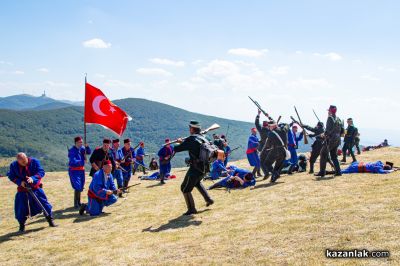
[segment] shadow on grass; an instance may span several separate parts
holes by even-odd
[[[57,220],[73,218],[79,215],[78,210],[73,207],[67,207],[69,208],[59,210],[52,212],[53,217]],[[46,218],[42,215],[44,214],[40,214],[38,215],[42,216],[29,224],[34,224],[44,222],[48,223],[47,222]]]
[[[17,231],[18,232],[13,232],[6,234],[2,236],[0,236],[0,243],[2,243],[15,239],[12,237],[16,237],[25,235],[30,233],[37,232],[42,230],[47,227],[42,227],[40,228],[39,228],[27,230],[25,232],[21,232]]]
[[[169,222],[157,228],[152,228],[152,226],[149,227],[142,230],[142,232],[153,232],[151,233],[159,232],[171,229],[185,228],[186,227],[193,226],[197,226],[201,225],[202,221],[198,221],[194,220],[193,221],[194,217],[193,215],[182,215],[174,219],[167,221]],[[197,213],[201,213],[207,211],[208,211],[208,209],[201,211]]]
[[[85,222],[89,221],[93,219],[100,219],[104,217],[106,217],[110,215],[110,213],[103,213],[98,216],[92,216],[85,214],[87,215],[78,215],[78,217],[72,222],[74,223],[78,223]]]
[[[165,185],[167,184],[161,184],[161,182],[160,181],[156,181],[157,183],[147,186],[145,187],[147,188],[151,188]]]
[[[319,177],[315,177],[315,181],[325,181],[330,180],[335,178],[335,176],[333,175],[329,176]]]
[[[264,183],[260,185],[255,186],[254,189],[265,188],[266,188],[280,184],[286,183],[282,181],[281,182],[277,182],[271,183],[272,182],[266,183]]]

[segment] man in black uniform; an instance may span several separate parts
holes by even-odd
[[[265,145],[268,135],[269,131],[270,131],[268,127],[268,121],[263,121],[263,125],[261,126],[259,121],[261,112],[259,109],[255,121],[255,126],[260,135],[260,142],[258,148],[259,153],[260,151],[260,165],[262,170],[264,174],[264,180],[268,178],[269,174],[269,172],[266,165],[266,160],[269,149],[265,147]],[[258,173],[259,177],[260,176],[262,174]]]
[[[207,141],[203,135],[201,135],[201,127],[198,121],[191,121],[189,125],[190,136],[184,139],[177,139],[180,144],[174,147],[174,152],[188,151],[190,158],[190,166],[188,170],[181,186],[181,190],[184,196],[188,210],[184,215],[189,215],[197,213],[193,197],[191,193],[195,186],[204,198],[206,202],[206,206],[211,206],[214,202],[209,195],[207,191],[201,182],[204,176],[209,170],[209,165],[199,160],[201,143]]]
[[[217,146],[219,148],[217,149],[224,150],[224,140],[222,138],[221,139],[219,135],[215,134],[213,134],[213,140],[214,138],[213,144]]]
[[[303,129],[304,128],[312,132],[314,134],[310,134],[309,137],[314,138],[315,138],[315,140],[311,147],[312,147],[312,149],[310,159],[310,168],[309,172],[310,174],[314,173],[314,165],[317,159],[320,154],[323,144],[323,140],[324,126],[323,122],[318,122],[316,127],[311,127],[307,125],[303,125]]]
[[[357,132],[357,135],[356,135],[354,144],[357,150],[357,154],[359,155],[361,154],[360,145],[359,147],[360,141],[360,134],[361,133]]]
[[[103,140],[103,144],[101,147],[97,147],[93,152],[89,160],[92,166],[90,173],[90,176],[94,177],[94,173],[101,169],[102,169],[104,161],[110,160],[112,163],[112,171],[116,170],[116,166],[112,151],[110,148],[111,140],[109,139],[105,139]]]
[[[286,157],[286,153],[288,138],[289,125],[283,123],[278,126],[274,121],[269,121],[268,125],[270,132],[268,133],[267,140],[265,145],[269,150],[267,154],[266,161],[265,163],[268,171],[272,172],[271,183],[275,182],[280,176],[281,171]],[[274,167],[272,165],[275,163]]]
[[[358,131],[356,127],[354,126],[352,118],[348,118],[347,121],[348,126],[346,130],[346,133],[344,139],[344,144],[342,149],[343,155],[341,162],[346,162],[347,151],[349,151],[350,154],[353,160],[353,162],[356,162],[357,161],[355,156],[354,154],[353,147],[355,143],[355,139],[358,133]]]
[[[335,170],[335,176],[341,176],[341,171],[337,155],[337,150],[340,145],[341,141],[341,135],[344,131],[343,124],[341,120],[336,116],[337,109],[336,106],[331,105],[328,111],[328,115],[327,126],[324,133],[324,141],[323,146],[321,150],[320,157],[320,172],[314,176],[324,177],[326,173],[326,165],[330,154]]]

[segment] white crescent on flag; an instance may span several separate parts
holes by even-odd
[[[92,107],[95,113],[101,116],[108,116],[102,112],[100,108],[100,105],[103,100],[108,99],[104,96],[100,95],[96,97],[95,97],[92,104]]]

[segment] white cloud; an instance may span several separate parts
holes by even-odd
[[[15,70],[17,71],[12,72],[17,75],[21,75],[25,73],[24,71],[20,70]]]
[[[193,65],[199,65],[204,63],[205,61],[206,60],[197,59],[199,60],[195,60],[190,63]]]
[[[268,51],[267,49],[257,50],[253,49],[241,48],[236,48],[228,50],[228,54],[240,56],[253,57],[255,58],[264,56]]]
[[[93,24],[93,20],[90,20],[89,19],[88,24]]]
[[[323,57],[328,59],[332,61],[339,61],[343,59],[343,55],[342,57],[340,54],[333,52],[329,52],[331,53],[322,54],[318,53],[314,53],[313,55],[319,57]]]
[[[304,53],[302,52],[304,51],[298,50],[294,53],[300,55]]]
[[[377,77],[372,75],[366,74],[364,75],[362,75],[361,78],[367,80],[372,81],[376,81],[374,82],[381,80]]]
[[[102,49],[109,48],[111,47],[111,43],[107,43],[101,39],[97,38],[93,38],[95,39],[92,39],[85,41],[82,43],[84,47],[89,48],[97,48]]]
[[[45,81],[45,83],[43,83],[47,86],[54,87],[70,87],[71,85],[67,83],[57,82],[49,81]]]
[[[49,69],[42,67],[44,68],[38,68],[37,70],[38,72],[47,73],[49,72]]]
[[[140,68],[136,70],[137,73],[142,75],[146,75],[163,76],[172,76],[173,74],[161,68]]]
[[[334,86],[324,78],[307,79],[300,77],[302,78],[295,79],[297,80],[287,82],[287,86],[290,88],[302,90],[302,89],[307,90],[321,89],[326,88],[330,88]]]
[[[135,88],[135,85],[128,82],[123,81],[115,79],[110,79],[105,82],[105,86],[107,87],[111,87],[128,88]]]
[[[11,62],[9,62],[1,60],[0,63],[0,64],[7,65],[13,65],[13,63]]]
[[[99,73],[95,73],[95,75],[94,76],[98,78],[105,78],[106,76],[106,75]]]
[[[270,72],[270,74],[275,75],[284,75],[288,74],[289,67],[287,66],[275,66]]]
[[[181,67],[185,66],[185,62],[183,61],[176,61],[164,58],[153,58],[149,59],[150,62],[155,64],[164,65],[170,66]]]
[[[378,69],[382,71],[391,72],[396,72],[397,70],[396,68],[392,67],[379,66]]]

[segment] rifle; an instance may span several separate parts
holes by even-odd
[[[314,114],[318,121],[319,122],[321,122],[314,109],[312,109]]]
[[[29,191],[28,192],[35,201],[39,206],[42,210],[45,217],[48,221],[52,219],[52,218],[45,208],[44,207],[40,201],[37,197],[35,193],[33,192],[31,186],[30,188],[30,184],[26,182],[25,184],[26,184],[25,188]]]
[[[269,120],[273,120],[273,118],[269,116],[269,114],[263,110],[259,103],[251,98],[252,97],[248,96],[251,101],[257,106],[258,110],[260,110]]]
[[[304,137],[304,144],[308,144],[307,133],[307,132],[304,128],[300,117],[296,107],[294,106],[295,111],[299,120],[299,124],[303,131]]]
[[[141,184],[142,183],[138,183],[130,185],[125,188],[122,189],[126,190],[130,188]],[[115,195],[116,195],[118,190],[114,190],[113,193]],[[124,192],[121,190],[122,193],[127,193],[125,192]]]
[[[209,132],[210,131],[215,130],[220,128],[221,127],[217,124],[215,123],[208,128],[200,132],[200,134],[205,134]],[[176,139],[174,140],[164,144],[163,146],[170,145],[168,144],[173,144],[178,142],[178,139]],[[182,138],[182,140],[184,140],[189,137],[184,137],[186,138]]]
[[[230,155],[233,151],[237,150],[243,146],[239,146],[237,147],[236,147],[230,150],[228,154]]]
[[[228,124],[227,130],[225,136],[226,140],[229,132],[230,125]]]

